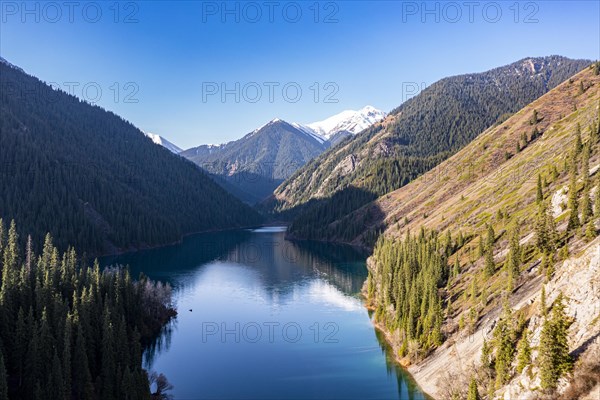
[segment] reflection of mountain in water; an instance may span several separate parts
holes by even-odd
[[[179,278],[195,272],[199,266],[222,257],[242,242],[249,239],[252,234],[248,231],[230,231],[198,234],[187,237],[180,243],[175,245],[114,256],[105,257],[100,260],[102,266],[118,264],[123,265],[128,265],[135,278],[141,272],[153,279],[161,280],[170,283],[177,289],[186,283],[185,279]]]
[[[304,281],[309,277],[320,278],[331,284],[347,295],[354,295],[359,293],[367,274],[364,264],[364,259],[353,247],[317,242],[292,242],[284,239],[284,233],[277,233],[264,235],[254,234],[251,240],[240,243],[227,254],[222,260],[251,266],[255,270],[259,273],[267,291],[284,292],[292,288],[292,284]]]

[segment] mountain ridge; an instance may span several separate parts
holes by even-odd
[[[202,145],[182,151],[180,154],[199,165],[210,173],[216,181],[229,191],[248,203],[257,203],[272,195],[274,189],[299,168],[327,149],[332,145],[331,139],[338,141],[344,137],[357,134],[353,131],[375,119],[383,113],[369,106],[357,111],[344,112],[333,117],[337,123],[328,125],[327,138],[308,126],[275,118],[239,139],[218,145]]]
[[[327,151],[297,171],[276,189],[273,198],[264,203],[273,213],[291,215],[293,222],[290,227],[290,237],[323,240],[340,234],[327,231],[326,226],[345,214],[349,213],[377,197],[404,185],[450,156],[488,127],[503,120],[589,64],[588,60],[572,60],[558,56],[525,59],[481,73],[459,75],[438,81],[390,112],[385,119],[375,124],[360,134]],[[352,198],[344,197],[344,191],[349,191]]]
[[[0,217],[7,221],[14,219],[26,232],[31,233],[34,243],[43,243],[44,236],[49,232],[56,238],[58,247],[75,246],[88,254],[107,254],[173,243],[189,232],[258,225],[262,219],[258,214],[225,191],[194,164],[154,144],[143,132],[121,117],[60,90],[56,90],[5,61],[0,66],[0,86],[15,88],[17,95],[3,90],[0,97],[0,205]],[[25,89],[32,87],[45,89],[33,91]]]
[[[600,77],[598,67],[585,69],[520,110],[502,123],[488,129],[446,161],[407,185],[383,196],[335,223],[355,223],[366,227],[351,241],[357,245],[380,231],[383,237],[368,261],[370,277],[364,291],[375,310],[377,324],[394,348],[400,362],[406,365],[422,388],[431,395],[444,398],[466,392],[470,380],[475,380],[481,393],[494,393],[495,398],[531,398],[540,391],[541,374],[539,353],[536,349],[522,372],[515,369],[517,354],[515,350],[502,378],[496,378],[500,367],[482,365],[484,346],[492,346],[490,358],[499,357],[496,328],[512,313],[515,326],[510,346],[514,349],[526,339],[534,350],[541,344],[545,318],[543,314],[563,295],[566,314],[570,320],[568,334],[569,353],[580,360],[572,373],[563,374],[556,394],[568,398],[578,398],[594,387],[598,388],[598,378],[586,390],[578,378],[599,367],[597,355],[600,349],[593,341],[600,312],[596,306],[600,300],[597,272],[600,267],[598,230],[600,226],[600,152]],[[394,266],[390,266],[386,247],[401,243],[409,237],[423,238],[424,232],[436,232],[440,246],[446,246],[446,281],[438,287],[443,319],[441,330],[444,340],[418,357],[414,351],[406,352],[405,340],[391,315],[397,315],[392,306],[384,309],[381,296],[386,268],[392,268],[387,276],[395,276]],[[572,210],[570,204],[580,204],[581,227],[571,228]],[[594,204],[592,216],[584,217],[586,194]],[[580,199],[568,204],[566,198],[574,190]],[[513,264],[512,254],[519,254],[520,261]]]

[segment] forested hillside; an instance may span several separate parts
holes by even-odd
[[[205,145],[183,151],[181,155],[194,162],[210,173],[214,175],[217,182],[244,201],[254,204],[271,195],[274,189],[299,168],[328,148],[329,144],[324,139],[293,125],[281,120],[273,120],[264,126],[246,135],[241,139],[217,146],[211,145]]]
[[[133,281],[125,269],[108,269],[101,271],[98,265],[89,266],[81,262],[72,248],[61,254],[53,244],[53,238],[47,234],[42,251],[36,254],[32,250],[31,237],[26,240],[26,246],[20,246],[19,235],[14,221],[7,228],[0,218],[0,399],[41,400],[90,399],[114,400],[118,399],[147,400],[151,398],[149,376],[142,368],[142,345],[152,340],[166,322],[176,314],[171,304],[171,291],[169,286],[154,282],[142,277],[140,281]]]
[[[600,349],[596,340],[600,321],[600,259],[598,234],[600,221],[600,64],[596,62],[500,124],[489,129],[451,158],[404,187],[382,197],[337,223],[369,227],[354,238],[355,243],[369,241],[379,232],[383,232],[368,263],[370,272],[365,290],[379,327],[385,331],[398,356],[426,391],[437,398],[548,398],[571,399],[582,398],[599,385]]]
[[[470,142],[485,129],[506,119],[513,113],[556,86],[590,63],[584,60],[572,60],[557,56],[538,58],[530,58],[482,73],[463,75],[443,79],[433,84],[391,112],[385,120],[376,124],[351,140],[329,150],[298,171],[275,191],[275,198],[269,205],[276,212],[293,210],[290,215],[297,216],[290,228],[290,234],[295,237],[331,240],[339,236],[352,236],[354,232],[342,232],[349,229],[339,225],[334,232],[326,226],[377,197],[403,186],[421,174],[429,170]]]
[[[138,129],[118,116],[51,87],[2,60],[0,69],[0,218],[16,220],[24,231],[31,233],[34,245],[41,243],[47,231],[55,237],[57,247],[64,250],[68,243],[85,252],[97,254],[169,243],[179,240],[183,234],[204,230],[247,226],[260,222],[259,215],[222,189],[194,164],[155,144]]]

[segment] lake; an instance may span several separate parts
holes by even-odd
[[[200,399],[425,399],[424,395],[405,372],[394,363],[386,345],[374,328],[360,296],[360,290],[367,276],[365,257],[350,247],[320,243],[286,241],[284,227],[199,234],[187,237],[179,245],[103,258],[102,265],[119,264],[128,265],[136,277],[141,271],[153,279],[171,283],[179,315],[165,329],[154,345],[147,349],[144,356],[145,369],[165,374],[174,388],[171,392],[177,400]]]

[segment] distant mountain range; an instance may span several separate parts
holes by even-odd
[[[183,151],[173,150],[176,146],[155,134],[153,140],[199,165],[213,176],[216,181],[229,191],[247,203],[254,204],[272,195],[274,189],[298,169],[330,147],[340,142],[345,138],[356,134],[385,117],[385,113],[368,106],[357,111],[347,110],[321,121],[309,124],[290,123],[277,118],[249,133],[240,139],[219,145],[203,145]]]

